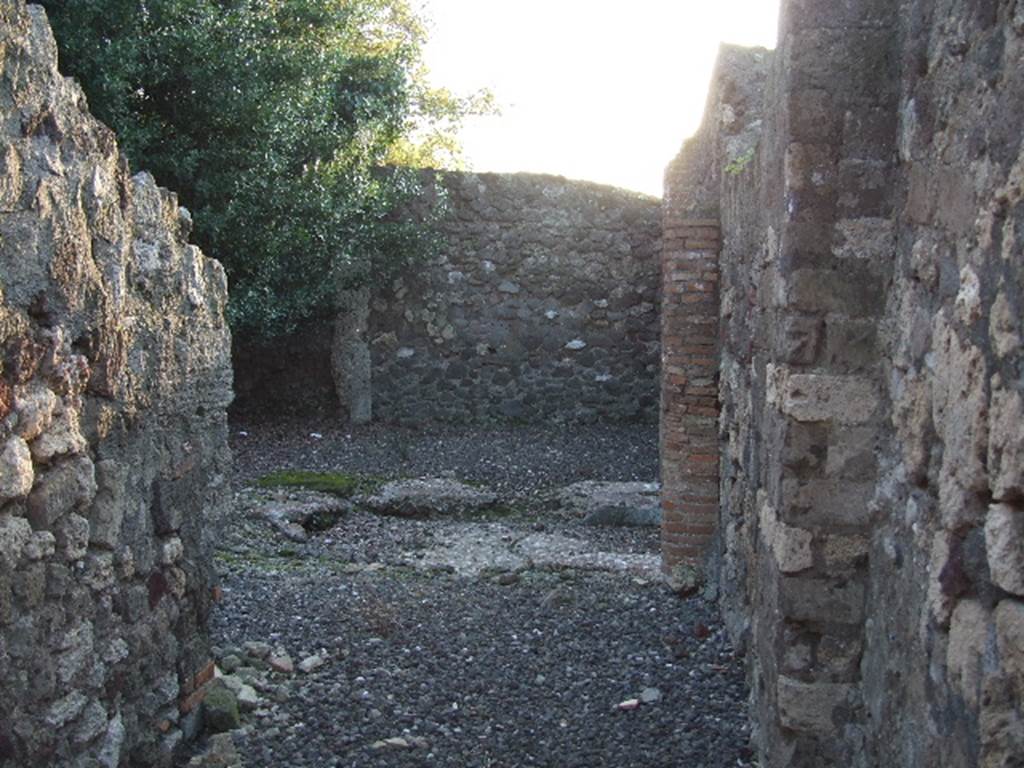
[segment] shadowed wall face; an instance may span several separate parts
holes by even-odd
[[[204,625],[210,602],[210,562],[205,529],[227,497],[229,464],[225,411],[231,396],[228,330],[222,318],[227,289],[222,268],[186,242],[191,218],[148,174],[130,176],[110,131],[87,114],[81,90],[58,74],[56,45],[41,9],[10,0],[0,0],[0,101],[3,105],[0,196],[0,766],[163,766],[197,721],[195,690],[212,671]]]
[[[654,421],[657,417],[659,354],[659,266],[660,205],[654,198],[595,184],[529,174],[424,173],[425,195],[403,215],[422,218],[422,207],[441,194],[449,208],[440,226],[442,249],[434,260],[411,267],[397,279],[370,294],[365,311],[344,300],[338,319],[311,323],[289,339],[258,349],[242,345],[235,356],[241,413],[255,415],[264,412],[351,414],[355,411],[386,422],[589,421]],[[331,356],[336,362],[332,387]]]
[[[656,199],[599,185],[535,175],[445,174],[440,181],[451,210],[442,227],[445,245],[439,260],[409,274],[372,298],[368,339],[372,351],[375,413],[386,420],[539,420],[592,421],[598,419],[653,421],[656,416],[659,344],[658,257],[659,207]]]
[[[1020,3],[902,2],[792,0],[784,4],[779,49],[772,54],[724,49],[703,130],[685,148],[668,183],[688,196],[687,212],[717,217],[721,225],[719,370],[721,506],[715,540],[708,553],[729,627],[748,650],[754,709],[764,764],[802,766],[1005,766],[1024,755],[1024,731],[1019,704],[1024,678],[1024,432],[1015,427],[1022,402],[1021,320],[1024,261],[1021,133],[1011,127],[1024,106],[1024,12]],[[663,443],[688,444],[686,430],[663,421]]]

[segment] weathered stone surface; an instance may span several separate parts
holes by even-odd
[[[407,566],[428,570],[450,570],[462,576],[476,578],[489,573],[513,574],[533,569],[556,570],[575,569],[630,574],[652,580],[659,578],[660,566],[658,556],[605,551],[584,540],[562,535],[537,533],[524,536],[501,524],[495,523],[449,531],[438,537],[434,546],[408,554],[404,561]]]
[[[1016,500],[1024,503],[1024,431],[1018,427],[1024,420],[1024,399],[1021,392],[1000,387],[1001,380],[997,376],[992,381],[993,388],[988,437],[987,465],[991,476],[992,495],[998,500]]]
[[[234,693],[224,684],[212,684],[204,697],[202,704],[203,720],[205,728],[212,733],[222,733],[239,728],[241,724],[238,701]]]
[[[979,602],[971,600],[963,600],[957,604],[951,619],[946,662],[956,690],[973,710],[978,706],[982,676],[982,661],[988,642],[991,624],[989,614]]]
[[[34,471],[30,452],[28,446],[21,437],[13,436],[6,441],[0,451],[0,505],[14,499],[20,498],[28,495],[32,488],[34,480]]]
[[[338,299],[331,355],[331,369],[338,399],[348,419],[355,425],[369,423],[372,416],[372,367],[370,351],[367,342],[370,294],[369,289],[343,291]]]
[[[583,519],[584,523],[590,525],[631,526],[647,526],[658,525],[661,519],[659,483],[582,481],[560,489],[554,493],[552,503],[555,509],[563,510]]]
[[[780,677],[777,690],[779,719],[782,726],[797,731],[825,734],[833,732],[838,724],[836,714],[837,708],[849,706],[856,691],[853,686],[842,684],[818,683],[806,683],[786,677]]]
[[[179,694],[192,689],[208,658],[204,625],[210,602],[210,567],[203,525],[216,521],[227,492],[226,405],[230,398],[229,338],[223,315],[227,289],[221,268],[183,240],[178,201],[145,173],[131,177],[110,130],[89,116],[81,89],[57,70],[57,49],[42,9],[13,0],[0,0],[0,201],[0,537],[0,763],[15,766],[168,766],[183,734],[178,725]],[[157,480],[180,480],[174,544],[162,537],[154,510]]]
[[[813,554],[811,548],[813,534],[809,531],[780,522],[775,512],[768,504],[763,503],[759,517],[761,534],[766,544],[774,554],[777,566],[782,573],[796,573],[809,569],[813,564]]]
[[[462,516],[482,513],[495,507],[499,499],[494,493],[473,487],[457,481],[443,478],[395,481],[387,483],[371,496],[361,499],[359,503],[378,513],[405,517]]]
[[[63,462],[45,472],[39,480],[28,501],[28,515],[34,527],[39,530],[49,529],[62,517],[72,510],[84,507],[90,503],[96,494],[96,486],[93,462],[88,457],[81,456]]]
[[[21,388],[20,393],[16,395],[14,405],[18,418],[16,430],[17,434],[27,441],[33,440],[46,430],[51,424],[54,412],[58,403],[57,397],[51,390],[37,382],[32,385]]]
[[[13,569],[18,563],[24,549],[31,539],[32,535],[31,527],[25,519],[0,512],[0,564],[9,569]]]
[[[1018,703],[1024,698],[1024,603],[1012,600],[1002,600],[996,609],[995,616],[996,634],[1000,665],[1010,680]]]
[[[297,542],[302,542],[308,539],[310,531],[320,531],[328,529],[350,511],[351,503],[332,495],[310,492],[302,492],[286,501],[273,500],[258,507],[259,513],[284,537]]]
[[[985,537],[988,563],[993,583],[1006,591],[1018,596],[1024,596],[1024,508],[1014,507],[1007,504],[998,504],[990,506],[985,525]]]
[[[813,422],[832,421],[844,424],[860,424],[870,420],[877,407],[878,397],[876,386],[871,380],[859,377],[831,376],[812,374],[790,374],[785,377],[785,388],[781,405],[783,412],[796,420]]]
[[[1024,108],[1024,42],[1012,3],[849,0],[784,0],[777,53],[722,48],[702,128],[672,164],[666,177],[664,250],[665,296],[662,446],[662,482],[682,489],[666,499],[665,553],[699,559],[691,544],[716,531],[707,571],[717,585],[729,630],[747,649],[760,764],[806,768],[830,766],[1009,766],[1019,762],[1024,735],[1013,671],[1021,642],[1013,628],[1020,601],[1024,462],[1020,376],[1024,230],[1024,167],[1018,119]],[[691,285],[677,291],[674,277],[692,260],[719,278],[717,305]],[[697,372],[715,387],[722,417],[711,428],[698,417],[713,415],[714,400],[701,403],[691,393]],[[721,235],[687,249],[699,221]],[[718,325],[705,348],[681,342]],[[714,357],[714,370],[700,370],[696,360]],[[720,480],[706,466],[717,458]]]
[[[60,456],[82,453],[86,447],[86,442],[80,430],[79,421],[79,415],[75,409],[69,406],[65,406],[63,411],[55,417],[49,429],[32,441],[30,445],[32,456],[35,461],[45,464]]]

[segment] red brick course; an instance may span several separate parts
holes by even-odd
[[[662,365],[660,450],[662,483],[662,558],[666,570],[681,562],[696,564],[702,560],[717,525],[719,466],[718,439],[718,261],[721,237],[717,219],[684,219],[670,207],[665,212],[663,247]]]

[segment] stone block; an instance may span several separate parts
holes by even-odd
[[[826,672],[832,680],[849,681],[856,680],[860,675],[859,668],[864,645],[859,633],[854,632],[847,636],[839,636],[831,634],[824,635],[818,642],[816,657],[818,667]]]
[[[28,443],[33,440],[50,427],[58,401],[56,395],[47,387],[39,382],[33,382],[18,389],[15,399],[14,407],[18,417],[16,433]]]
[[[56,538],[50,531],[37,531],[33,533],[32,538],[25,547],[24,552],[25,557],[32,561],[42,560],[47,558],[54,554],[56,549]]]
[[[774,555],[779,572],[790,574],[806,570],[813,566],[813,556],[811,546],[814,535],[809,531],[787,525],[778,520],[775,510],[768,503],[763,503],[760,508],[759,517],[761,535],[766,545]]]
[[[985,506],[976,502],[979,493],[987,490],[989,474],[985,463],[989,440],[989,409],[987,364],[982,350],[960,335],[945,315],[936,316],[933,330],[934,368],[940,374],[932,376],[932,421],[943,444],[941,472],[939,478],[940,509],[944,523],[950,530],[981,523],[985,512]]]
[[[876,159],[856,159],[845,159],[840,163],[839,176],[837,184],[842,191],[838,201],[838,215],[844,219],[878,219],[891,213],[891,193],[894,177],[893,168],[888,158]]]
[[[780,675],[777,685],[777,700],[779,721],[782,727],[798,732],[813,733],[824,735],[834,733],[838,725],[845,719],[845,715],[837,710],[851,708],[855,703],[858,689],[853,685],[819,682],[809,683]]]
[[[865,613],[865,588],[860,582],[795,576],[783,576],[779,581],[780,611],[783,617],[790,620],[822,622],[844,624],[855,624],[862,621]]]
[[[977,600],[965,599],[957,603],[950,620],[950,629],[946,660],[949,678],[954,690],[961,696],[970,709],[977,711],[981,689],[983,661],[992,628],[991,615]]]
[[[57,457],[82,453],[88,446],[80,430],[78,411],[69,405],[65,405],[62,411],[56,415],[48,429],[31,442],[30,447],[33,459],[38,462],[44,464],[49,463]]]
[[[200,475],[189,473],[181,478],[160,478],[153,482],[153,500],[151,510],[154,527],[158,534],[165,535],[177,532],[183,525],[186,515],[196,502],[195,488],[203,486],[198,482]]]
[[[785,300],[786,306],[792,310],[804,313],[831,313],[856,318],[872,317],[878,315],[882,308],[879,303],[879,297],[884,295],[882,280],[876,272],[863,263],[846,261],[835,269],[817,268],[805,268],[794,270],[789,276]]]
[[[782,465],[803,477],[820,476],[825,468],[827,458],[829,431],[828,425],[822,423],[789,421],[785,425],[785,433],[781,453]]]
[[[830,478],[805,480],[787,479],[783,481],[782,497],[780,516],[785,523],[809,529],[827,529],[833,531],[862,527],[871,522],[870,502],[876,490],[873,483]]]
[[[836,96],[826,88],[806,88],[792,91],[787,94],[790,117],[790,132],[793,138],[798,141],[832,143],[838,139],[843,126],[842,111],[837,108],[835,102]]]
[[[858,535],[845,536],[837,535],[825,537],[821,550],[825,565],[830,571],[848,569],[859,566],[865,562],[868,555],[870,543],[866,536]]]
[[[1024,422],[1024,400],[1020,391],[1002,387],[1000,377],[993,377],[988,437],[987,464],[990,475],[990,487],[995,499],[1024,501],[1024,431],[1021,427]]]
[[[32,536],[32,530],[28,521],[23,518],[14,516],[8,513],[0,513],[0,565],[13,570],[21,558],[23,550],[30,541]]]
[[[79,717],[72,738],[73,743],[81,746],[89,743],[106,731],[108,723],[106,709],[99,701],[93,701],[87,706]]]
[[[874,417],[878,409],[879,395],[876,383],[867,377],[788,373],[785,378],[781,402],[781,412],[799,421],[816,422],[829,422],[841,424],[864,424]]]
[[[28,495],[32,488],[34,480],[34,470],[30,450],[25,441],[20,436],[11,436],[3,445],[0,455],[0,506],[13,499],[23,498]]]
[[[989,508],[985,524],[985,537],[988,565],[992,580],[999,588],[1020,597],[1024,597],[1024,508],[1003,504],[993,504]]]
[[[21,608],[26,611],[30,611],[42,605],[46,594],[46,569],[42,563],[31,563],[21,567],[12,577],[12,591],[18,599]]]
[[[1014,311],[1007,292],[1000,292],[993,303],[989,318],[989,333],[993,348],[997,354],[1003,357],[1008,357],[1020,351],[1021,345],[1020,311]]]
[[[853,373],[872,369],[878,360],[879,353],[878,329],[877,322],[873,320],[853,320],[845,319],[830,319],[827,324],[824,359],[832,371]]]
[[[987,676],[983,684],[982,704],[979,719],[979,727],[981,750],[979,768],[1002,768],[1013,765],[1024,752],[1024,719],[1017,705],[1019,698],[1006,676],[998,673]]]
[[[73,513],[63,516],[56,524],[55,529],[56,543],[65,558],[70,561],[79,560],[85,556],[88,548],[90,529],[89,521],[80,515]]]
[[[28,517],[34,528],[38,530],[51,529],[60,517],[91,502],[97,491],[93,461],[86,457],[80,456],[62,462],[51,468],[42,475],[28,499]]]
[[[171,536],[163,541],[160,546],[159,562],[163,565],[172,565],[180,560],[184,554],[184,547],[180,538],[176,536]]]
[[[817,359],[822,340],[824,323],[820,318],[792,316],[786,318],[783,324],[779,344],[781,360],[792,365],[808,365],[814,363]]]
[[[1000,668],[1011,681],[1018,702],[1024,701],[1024,602],[1006,598],[997,605],[995,613],[996,637]]]
[[[865,480],[873,478],[877,470],[876,440],[877,430],[872,427],[855,427],[850,426],[831,430],[828,441],[826,471],[827,476],[853,480]]]
[[[124,464],[110,460],[96,462],[95,472],[98,491],[89,509],[90,537],[91,544],[109,549],[116,547],[119,541],[127,499],[127,484],[129,469]]]
[[[784,181],[788,191],[801,191],[810,189],[831,191],[836,179],[835,149],[827,143],[809,143],[793,142],[785,149],[784,164]]]
[[[202,702],[202,715],[205,729],[211,733],[221,733],[240,728],[241,722],[237,699],[233,693],[223,684],[211,683]]]
[[[76,718],[88,703],[88,699],[80,691],[73,691],[61,699],[55,702],[49,709],[44,717],[45,723],[52,728],[61,728]]]

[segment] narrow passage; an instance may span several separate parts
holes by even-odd
[[[670,593],[658,577],[658,528],[642,524],[645,505],[656,502],[656,427],[638,426],[388,429],[315,431],[310,425],[235,427],[234,446],[238,476],[234,507],[216,540],[222,595],[212,626],[219,668],[240,704],[240,721],[228,724],[238,764],[251,768],[278,766],[751,766],[743,671],[710,604],[699,598],[682,599]],[[414,500],[386,480],[433,477],[429,484],[411,484]],[[344,486],[347,500],[308,489],[316,481]],[[195,765],[212,765],[209,752],[192,760]],[[326,475],[281,474],[299,469]]]

